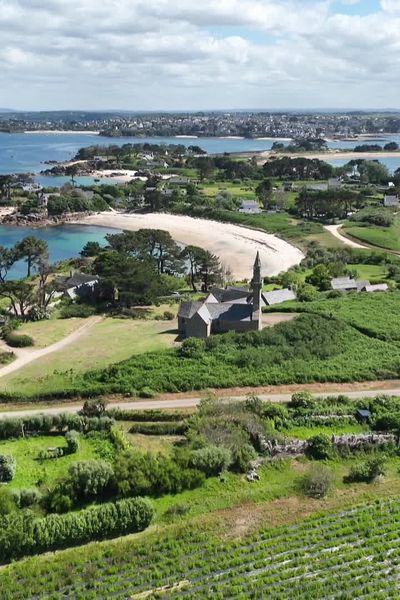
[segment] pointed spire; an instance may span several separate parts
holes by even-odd
[[[261,268],[261,263],[259,251],[257,251],[256,257],[255,261],[254,266],[255,267]]]

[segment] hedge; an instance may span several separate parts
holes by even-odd
[[[138,433],[146,435],[184,435],[188,429],[188,425],[184,422],[152,422],[148,423],[134,423],[128,432],[133,433]]]
[[[73,430],[78,432],[85,433],[91,431],[110,431],[113,423],[112,419],[108,417],[85,417],[75,414],[63,413],[65,414],[53,415],[42,414],[23,417],[0,419],[0,440],[19,437],[23,435],[27,436],[31,434],[48,434],[53,432],[60,433]]]
[[[20,335],[13,333],[11,333],[4,337],[6,343],[11,347],[20,348],[25,347],[29,347],[34,345],[34,339],[27,335]]]
[[[54,550],[98,540],[144,530],[150,523],[154,513],[153,508],[148,500],[141,498],[133,498],[91,507],[77,512],[73,512],[62,515],[50,515],[39,519],[33,512],[28,511],[23,514],[14,513],[0,518],[0,561],[4,563],[23,556]]]
[[[184,420],[188,415],[182,412],[176,412],[172,413],[153,409],[141,411],[137,410],[126,410],[118,408],[113,409],[108,409],[105,414],[117,421],[123,421],[144,422],[148,423],[153,422],[172,422]]]

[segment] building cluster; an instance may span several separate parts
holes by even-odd
[[[185,135],[202,137],[207,136],[279,137],[300,138],[344,138],[362,134],[396,133],[400,131],[400,116],[396,113],[369,113],[359,112],[345,113],[315,112],[285,112],[251,111],[179,113],[159,113],[109,112],[103,113],[89,112],[60,111],[36,113],[0,113],[0,131],[47,130],[82,130],[99,131],[108,136],[126,135],[137,136],[166,136]]]

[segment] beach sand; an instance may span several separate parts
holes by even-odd
[[[157,213],[143,214],[126,214],[105,212],[93,215],[74,221],[78,224],[87,224],[135,231],[145,228],[161,229],[169,231],[172,237],[177,241],[187,245],[191,244],[202,247],[219,256],[222,264],[231,271],[234,280],[250,279],[256,252],[259,251],[262,265],[262,272],[264,276],[271,276],[287,270],[291,267],[300,263],[304,256],[301,251],[278,237],[256,230],[209,220],[197,219],[191,217]]]
[[[280,158],[285,157],[296,158],[301,157],[311,159],[328,160],[332,160],[336,159],[341,160],[371,159],[378,160],[381,158],[389,158],[396,157],[400,159],[400,151],[365,152],[347,152],[333,150],[325,152],[320,152],[284,153],[280,153],[268,151],[262,152],[257,155],[258,159],[264,160],[264,161],[270,158]]]

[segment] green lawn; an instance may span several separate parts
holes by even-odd
[[[255,186],[258,184],[255,181],[254,184],[247,183],[243,184],[237,184],[230,182],[219,182],[213,183],[205,182],[200,184],[198,189],[208,197],[214,198],[221,192],[227,192],[233,196],[233,197],[249,199],[255,199]]]
[[[88,319],[78,318],[72,318],[70,319],[54,319],[42,321],[25,323],[18,330],[18,334],[27,335],[31,336],[35,343],[35,348],[42,348],[53,344],[59,341],[73,332],[86,322]]]
[[[4,441],[0,441],[0,454],[15,456],[17,463],[16,476],[9,485],[12,488],[46,487],[65,474],[72,463],[76,461],[102,457],[112,456],[114,449],[110,441],[103,438],[99,435],[95,436],[80,436],[80,448],[78,453],[61,457],[56,459],[38,460],[39,452],[55,447],[66,447],[65,437],[58,436],[47,436],[31,437],[23,439]]]
[[[393,226],[387,228],[370,225],[364,226],[360,226],[351,221],[347,221],[344,226],[345,233],[363,242],[393,251],[400,251],[400,216],[396,216]]]
[[[103,367],[126,359],[133,355],[149,351],[153,351],[172,346],[177,336],[175,321],[152,321],[108,318],[95,325],[77,340],[61,350],[50,354],[27,365],[21,370],[0,379],[0,390],[14,391],[17,389],[22,393],[40,392],[53,387],[55,382],[62,386],[66,378],[70,382],[72,373],[81,373],[97,367]]]

